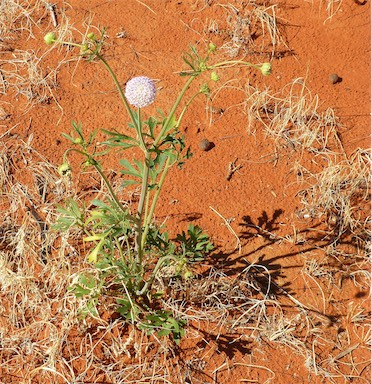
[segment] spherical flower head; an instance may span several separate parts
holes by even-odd
[[[134,106],[140,108],[145,107],[149,105],[154,101],[156,94],[156,90],[155,83],[149,78],[144,76],[140,76],[132,79],[127,82],[125,90],[125,95],[129,103]]]
[[[44,36],[44,40],[47,45],[51,45],[56,41],[56,37],[57,38],[55,33],[53,32],[49,32]]]
[[[264,76],[269,76],[271,74],[272,68],[270,63],[266,62],[267,63],[262,64],[260,68],[261,71]]]

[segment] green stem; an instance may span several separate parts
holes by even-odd
[[[137,134],[139,138],[141,148],[142,148],[145,153],[147,152],[147,148],[143,138],[142,125],[141,114],[141,110],[142,109],[138,108],[138,126],[136,127],[137,129]]]
[[[195,95],[194,94],[191,98],[187,103],[183,109],[181,113],[177,122],[176,127],[179,127],[185,113],[190,105],[196,97],[202,93],[202,92],[198,91]]]
[[[260,66],[258,65],[253,64],[249,62],[247,62],[240,60],[228,60],[230,61],[225,61],[218,63],[214,65],[209,66],[208,69],[222,68],[226,68],[231,67],[237,65],[243,65],[253,67],[257,69],[260,69]]]
[[[127,213],[127,211],[118,199],[110,184],[109,180],[107,178],[100,168],[98,164],[95,164],[93,165],[102,178],[112,198],[115,202],[117,206],[125,215],[128,218],[133,222],[135,221],[134,217]]]
[[[145,283],[141,290],[135,292],[137,296],[141,296],[145,294],[146,292],[151,286],[153,282],[158,271],[163,263],[168,260],[174,260],[176,263],[178,260],[176,257],[171,255],[167,255],[162,257],[158,259],[157,263],[149,279]]]
[[[146,212],[145,220],[144,225],[144,231],[142,235],[142,249],[145,246],[149,229],[156,206],[162,186],[164,182],[169,169],[171,167],[170,162],[170,158],[168,157],[162,174],[152,201],[151,207],[149,213]],[[177,122],[176,126],[179,127],[180,124],[185,113],[189,106],[192,102],[201,92],[197,92],[188,102],[183,109]],[[183,93],[185,92],[191,83],[192,79],[186,87],[184,87]],[[180,103],[176,101],[175,105],[177,106]],[[175,108],[173,108],[171,112],[175,113],[174,112]]]
[[[170,167],[169,162],[170,164],[170,158],[168,157],[162,174],[158,184],[157,187],[156,191],[154,195],[149,213],[146,215],[144,225],[144,230],[142,236],[142,247],[143,249],[146,243],[147,237],[147,236],[154,212],[158,199],[162,186],[165,180],[165,178]]]
[[[145,155],[144,165],[143,170],[144,168],[144,173],[142,177],[142,182],[140,199],[138,205],[137,213],[135,223],[135,238],[136,258],[137,270],[140,271],[142,270],[143,253],[142,238],[142,232],[143,228],[142,227],[143,217],[144,205],[146,198],[148,187],[149,164],[150,158],[150,152],[147,151]]]
[[[69,42],[67,42],[60,40],[54,40],[53,44],[54,43],[63,45],[67,45],[80,48],[80,49],[83,48],[83,45],[81,44]]]
[[[71,152],[76,152],[80,154],[89,158],[89,154],[86,153],[86,152],[79,150],[75,148],[70,148],[66,150],[63,156],[64,162],[67,162],[67,155]]]
[[[190,77],[185,84],[177,99],[168,115],[166,120],[159,134],[153,143],[153,147],[156,147],[162,139],[164,135],[167,131],[172,120],[175,112],[185,93],[197,75],[191,75]]]
[[[76,152],[84,156],[89,160],[92,160],[93,165],[102,178],[112,198],[115,202],[118,208],[124,213],[126,217],[132,221],[134,221],[134,217],[131,216],[127,211],[122,204],[118,199],[110,184],[110,183],[105,175],[100,168],[99,164],[92,158],[90,154],[84,151],[79,150],[75,148],[69,148],[64,154],[64,161],[67,162],[67,155],[71,152]]]
[[[98,53],[96,53],[97,58],[101,61],[111,76],[113,80],[125,107],[133,123],[134,127],[137,127],[137,122],[126,98],[123,91],[121,86],[115,74],[106,60]]]

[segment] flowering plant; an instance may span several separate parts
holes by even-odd
[[[101,53],[105,31],[98,36],[91,32],[81,44],[59,41],[54,33],[50,32],[43,37],[47,45],[62,44],[78,47],[81,55],[89,61],[99,60],[110,74],[130,120],[131,135],[118,131],[104,130],[108,137],[104,144],[108,149],[118,147],[123,150],[137,146],[142,152],[142,158],[131,162],[127,159],[120,160],[124,187],[137,182],[140,186],[140,197],[134,212],[122,203],[115,193],[99,160],[100,153],[96,153],[95,132],[85,136],[81,124],[73,122],[74,134],[62,134],[74,145],[64,154],[64,161],[58,170],[64,178],[72,172],[68,157],[72,151],[84,157],[84,167],[94,167],[102,179],[111,197],[104,201],[96,199],[92,202],[93,209],[87,211],[72,200],[67,201],[65,206],[57,208],[60,214],[55,226],[57,230],[65,231],[74,226],[80,227],[85,234],[84,241],[94,244],[87,258],[97,268],[98,274],[81,274],[69,289],[78,296],[84,298],[86,304],[81,314],[98,315],[97,305],[102,294],[110,295],[116,298],[116,309],[125,319],[150,332],[157,331],[159,335],[171,334],[177,343],[183,334],[184,321],[159,305],[158,299],[164,295],[161,288],[161,271],[165,266],[172,271],[173,278],[190,279],[193,275],[193,264],[201,260],[213,247],[207,235],[197,226],[190,225],[187,231],[170,240],[167,232],[153,223],[153,216],[164,181],[170,168],[183,163],[190,155],[190,151],[185,149],[185,140],[179,129],[183,116],[195,96],[209,93],[208,84],[204,84],[181,109],[181,102],[192,82],[203,73],[211,71],[211,80],[218,81],[217,69],[235,65],[253,66],[267,76],[271,68],[270,64],[256,65],[241,61],[227,61],[209,65],[209,58],[216,49],[215,44],[210,44],[205,57],[200,57],[195,47],[183,58],[189,69],[180,73],[188,78],[167,115],[160,112],[160,116],[143,118],[142,109],[154,102],[156,95],[156,85],[150,78],[143,76],[135,77],[128,81],[124,91],[111,67]],[[180,107],[180,113],[175,115]]]

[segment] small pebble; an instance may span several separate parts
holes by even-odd
[[[331,74],[329,77],[329,81],[333,84],[335,84],[341,82],[341,78],[335,73]]]
[[[212,149],[215,146],[213,142],[211,142],[207,139],[204,139],[199,142],[199,148],[203,151],[208,151]]]

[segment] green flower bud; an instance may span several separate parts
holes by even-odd
[[[91,166],[92,165],[90,161],[89,160],[89,159],[85,161],[82,163],[82,165],[84,168],[84,169]]]
[[[51,45],[56,42],[56,40],[57,38],[55,33],[53,32],[49,32],[44,36],[44,40],[47,45]]]
[[[218,49],[217,48],[216,44],[215,44],[211,42],[210,44],[209,42],[208,51],[209,53],[214,52]]]
[[[81,53],[83,54],[87,52],[89,49],[88,43],[85,43],[81,45],[80,52]]]
[[[77,138],[73,140],[74,144],[82,144],[83,143],[83,139],[80,137]]]
[[[71,172],[71,168],[69,163],[64,163],[58,167],[58,173],[62,176],[66,176]]]
[[[265,76],[269,76],[271,74],[272,70],[271,64],[267,62],[267,63],[262,64],[260,67],[260,69],[263,75]]]
[[[200,89],[200,93],[202,93],[208,95],[210,93],[210,89],[208,85],[208,83],[207,85],[206,83],[202,85]]]
[[[211,80],[217,82],[220,78],[218,74],[216,73],[218,72],[213,71],[211,74]]]
[[[87,38],[91,40],[96,40],[96,37],[94,33],[93,32],[89,32],[91,33],[88,33]]]
[[[199,64],[199,70],[202,72],[207,70],[207,66],[205,62],[203,61],[202,60]]]

